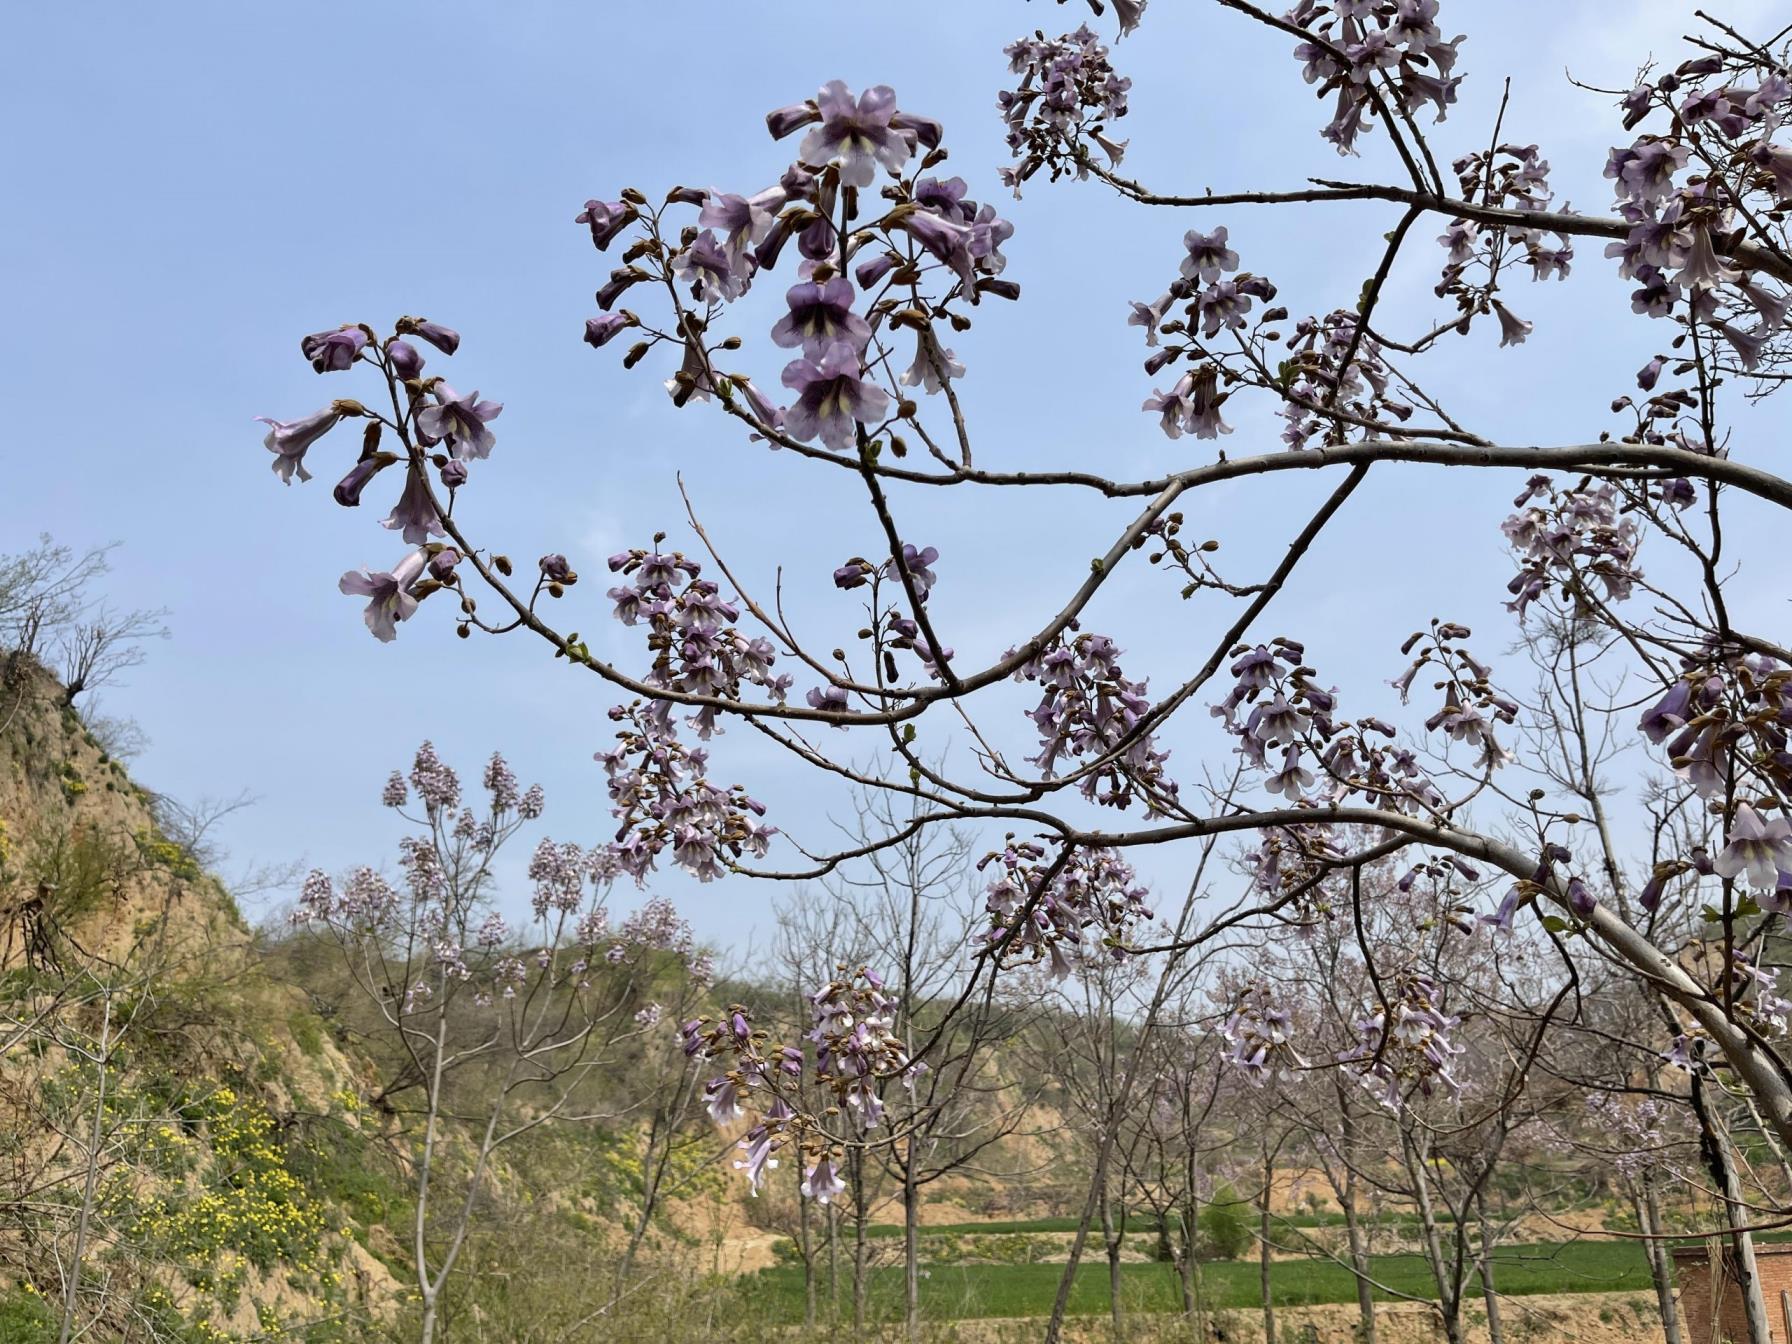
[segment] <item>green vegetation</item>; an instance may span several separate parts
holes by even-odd
[[[1501,1292],[1514,1295],[1572,1292],[1648,1291],[1649,1277],[1643,1254],[1634,1242],[1587,1241],[1507,1247],[1496,1254],[1496,1278]],[[1049,1310],[1063,1266],[1047,1264],[945,1266],[932,1269],[921,1285],[923,1309],[927,1315],[969,1318],[1043,1315]],[[1354,1302],[1355,1282],[1345,1269],[1328,1261],[1279,1261],[1273,1272],[1273,1297],[1280,1306]],[[780,1266],[761,1271],[747,1286],[746,1302],[770,1324],[796,1323],[803,1318],[803,1284],[799,1268]],[[1123,1266],[1124,1306],[1132,1312],[1172,1312],[1181,1310],[1180,1284],[1171,1266],[1129,1262]],[[1258,1268],[1254,1262],[1215,1262],[1202,1265],[1202,1280],[1209,1305],[1215,1309],[1245,1309],[1258,1305]],[[1374,1256],[1371,1271],[1379,1281],[1399,1293],[1426,1298],[1436,1293],[1428,1269],[1419,1254]],[[1103,1313],[1108,1307],[1107,1265],[1096,1262],[1082,1265],[1070,1299],[1073,1314]],[[900,1266],[872,1270],[869,1299],[874,1320],[899,1320],[903,1278]]]

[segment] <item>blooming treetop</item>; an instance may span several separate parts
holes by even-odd
[[[367,376],[369,401],[342,397],[266,433],[276,475],[300,482],[346,420],[364,427],[334,498],[348,508],[394,472],[382,556],[342,578],[377,638],[442,605],[463,637],[524,631],[616,694],[614,741],[598,749],[618,829],[601,862],[640,881],[668,862],[698,876],[820,876],[855,855],[780,837],[746,788],[711,780],[711,739],[741,722],[824,775],[902,796],[915,828],[996,821],[1013,834],[986,862],[990,933],[973,972],[1126,953],[1147,905],[1126,853],[1237,832],[1250,840],[1250,891],[1259,915],[1323,918],[1349,908],[1362,864],[1402,851],[1449,886],[1453,925],[1497,932],[1534,915],[1552,937],[1587,938],[1662,994],[1699,1059],[1732,1071],[1782,1138],[1792,1142],[1792,1089],[1756,947],[1768,922],[1792,907],[1792,652],[1783,636],[1740,628],[1725,600],[1722,507],[1739,494],[1792,509],[1792,484],[1724,418],[1736,384],[1770,395],[1792,355],[1788,55],[1712,23],[1688,60],[1612,92],[1611,210],[1578,214],[1555,201],[1547,152],[1494,126],[1455,126],[1464,39],[1440,28],[1440,0],[1301,0],[1281,16],[1240,0],[1212,6],[1276,31],[1295,57],[1287,88],[1325,100],[1324,139],[1344,155],[1381,157],[1388,180],[1246,184],[1233,191],[1162,192],[1120,175],[1131,84],[1094,30],[1024,38],[1008,48],[1006,187],[1080,179],[1190,220],[1158,298],[1115,297],[1113,337],[1143,340],[1142,411],[1162,433],[1156,474],[1129,480],[1053,447],[1017,471],[978,465],[955,338],[1022,296],[1001,249],[1015,231],[968,170],[948,176],[945,128],[882,85],[855,91],[837,80],[767,116],[768,159],[735,183],[593,197],[575,221],[611,263],[583,339],[663,378],[671,407],[854,482],[865,498],[863,543],[831,576],[858,634],[818,650],[718,555],[670,546],[664,532],[610,558],[609,613],[642,639],[640,656],[610,663],[550,614],[579,578],[554,549],[526,572],[479,543],[461,494],[505,459],[494,430],[502,405],[454,388],[430,366],[462,343],[440,323],[405,316],[385,332],[357,323],[305,337],[301,353],[322,376]],[[1332,686],[1302,639],[1270,628],[1270,607],[1365,478],[1425,465],[1516,473],[1494,484],[1484,533],[1511,546],[1510,631],[1473,633],[1446,613],[1418,613],[1387,669],[1408,714],[1376,718],[1365,688]],[[1472,426],[1424,378],[1427,352],[1472,341],[1489,380],[1530,333],[1525,287],[1572,281],[1590,246],[1636,288],[1619,319],[1659,332],[1660,353],[1586,415],[1618,418],[1544,444],[1507,445]],[[1098,496],[1137,508],[1049,616],[1029,621],[1009,594],[989,593],[983,619],[1006,626],[1007,652],[975,665],[955,652],[929,597],[976,575],[914,532],[916,494],[945,490]],[[1524,705],[1489,652],[1519,633],[1536,649],[1589,648],[1625,667],[1631,699],[1606,711],[1611,732],[1652,753],[1662,778],[1648,853],[1629,846],[1592,781],[1570,790],[1528,754],[1547,705]],[[1248,223],[1255,210],[1356,202],[1381,246],[1353,304],[1309,303],[1276,284]],[[1267,574],[1228,575],[1177,505],[1208,487],[1291,471],[1335,480]],[[1347,1063],[1388,1085],[1452,1080],[1443,985],[1400,971]],[[1122,633],[1085,628],[1097,596],[1141,552],[1201,612],[1169,677],[1138,676]],[[739,1013],[696,1031],[697,1049],[734,1061],[710,1093],[717,1119],[732,1119],[745,1092],[768,1094],[746,1157],[754,1179],[802,1119],[768,1083],[784,1065]],[[874,1087],[909,1066],[877,1032],[879,986],[848,977],[816,1019],[843,1105],[870,1127]],[[1265,987],[1241,994],[1226,1031],[1238,1067],[1256,1073],[1301,1058]],[[1713,982],[1661,945],[1673,911],[1700,912],[1734,955]],[[1434,280],[1439,311],[1416,331],[1391,331],[1380,312],[1391,276],[1409,263]],[[1225,731],[1236,790],[1168,741],[1191,718]],[[1009,678],[1038,691],[1027,726],[990,717]],[[827,1141],[804,1139],[817,1196],[838,1188]],[[1246,443],[1244,405],[1274,409],[1280,443]],[[769,329],[739,319],[755,286],[783,296]],[[1160,18],[1133,0],[1114,6],[1121,35]],[[875,743],[887,764],[857,765],[848,743]],[[1398,575],[1380,574],[1384,602],[1398,602]],[[781,842],[794,866],[760,866]],[[939,761],[946,733],[969,745]]]

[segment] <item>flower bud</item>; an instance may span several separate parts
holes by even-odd
[[[493,556],[493,565],[501,575],[508,577],[512,575],[513,571],[511,563],[508,557],[502,554]]]
[[[393,369],[401,379],[408,381],[420,376],[424,363],[424,359],[413,345],[406,341],[395,338],[387,344],[387,355]]]

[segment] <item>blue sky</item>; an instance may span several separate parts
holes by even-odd
[[[387,855],[395,833],[376,803],[381,780],[426,736],[468,776],[495,746],[549,790],[548,831],[588,843],[609,833],[595,750],[606,744],[608,693],[519,639],[457,642],[440,612],[378,646],[334,585],[343,569],[397,558],[375,508],[335,509],[327,490],[355,450],[349,434],[316,453],[318,480],[286,490],[271,475],[254,415],[296,416],[352,388],[316,377],[296,353],[301,334],[343,322],[425,313],[465,333],[452,380],[507,405],[463,516],[490,545],[524,558],[559,549],[596,581],[604,554],[665,529],[687,544],[677,472],[716,542],[762,587],[782,564],[794,619],[821,651],[850,641],[857,613],[827,573],[876,537],[852,483],[751,445],[709,416],[671,408],[652,369],[629,374],[578,339],[608,265],[572,220],[584,199],[633,184],[655,196],[675,183],[754,190],[776,178],[790,151],[766,138],[762,116],[832,78],[894,85],[902,105],[945,121],[953,170],[1016,222],[1008,272],[1026,291],[1019,306],[988,304],[958,348],[981,462],[1148,475],[1211,458],[1214,444],[1165,440],[1137,406],[1150,389],[1125,300],[1156,296],[1174,273],[1183,229],[1226,222],[1248,268],[1273,276],[1290,308],[1319,312],[1352,301],[1395,214],[1377,205],[1204,216],[1126,206],[1089,184],[1036,185],[1015,203],[999,187],[1002,45],[1036,26],[1059,32],[1087,16],[1081,6],[962,1],[881,7],[714,9],[638,4],[387,4],[329,9],[211,4],[15,8],[0,66],[1,165],[10,205],[0,216],[0,382],[9,411],[0,551],[18,550],[43,530],[74,546],[121,541],[111,592],[122,603],[168,607],[173,634],[106,704],[141,721],[153,743],[136,768],[148,785],[188,798],[252,790],[262,802],[231,819],[224,839],[240,859],[301,860],[333,869]],[[1262,633],[1301,634],[1328,677],[1381,705],[1403,635],[1435,613],[1493,629],[1492,652],[1511,639],[1498,603],[1508,570],[1496,530],[1507,491],[1482,478],[1431,471],[1372,478]],[[1327,114],[1301,83],[1286,40],[1207,3],[1159,1],[1114,59],[1134,80],[1127,169],[1166,191],[1296,186],[1308,174],[1394,179],[1378,142],[1342,162],[1316,136]],[[1445,0],[1443,26],[1465,34],[1463,104],[1433,135],[1441,159],[1485,144],[1502,77],[1514,80],[1505,138],[1542,143],[1560,200],[1602,210],[1601,164],[1618,128],[1606,103],[1565,79],[1623,85],[1650,48],[1675,60],[1693,5],[1641,0],[1614,33],[1610,0]],[[1510,301],[1538,330],[1523,347],[1496,353],[1485,330],[1431,359],[1428,380],[1462,420],[1514,442],[1583,442],[1611,423],[1604,407],[1655,348],[1597,247],[1583,244],[1569,282],[1516,290]],[[906,534],[943,552],[934,616],[961,653],[990,657],[1040,623],[1129,514],[1079,498],[934,492],[894,495]],[[1171,580],[1141,566],[1117,578],[1088,622],[1119,639],[1131,674],[1173,684],[1226,611],[1175,602]],[[1221,537],[1232,574],[1253,578],[1323,483],[1283,479],[1225,487],[1189,504],[1190,532]],[[774,821],[821,845],[844,801],[739,729],[716,743],[717,777],[743,781],[774,806]],[[705,936],[733,945],[769,928],[769,889],[665,881]],[[1435,250],[1422,240],[1390,289],[1389,326],[1417,329],[1434,307]],[[594,650],[643,667],[593,582],[576,590]],[[1274,425],[1262,411],[1237,415],[1233,456],[1275,448]],[[772,387],[782,360],[761,343],[752,367]],[[1150,876],[1174,887],[1182,859],[1157,855]],[[1016,699],[1001,730],[1025,746]],[[769,324],[775,286],[747,308]],[[831,744],[870,760],[873,741]],[[1745,23],[1772,5],[1727,8]]]

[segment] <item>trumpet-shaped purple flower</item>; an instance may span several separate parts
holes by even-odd
[[[891,122],[896,113],[895,94],[888,86],[880,85],[867,89],[855,101],[845,82],[834,79],[822,87],[815,103],[820,122],[799,145],[798,154],[803,163],[815,167],[838,162],[842,184],[864,188],[872,184],[878,164],[894,173],[912,156],[911,144]]]
[[[408,470],[404,489],[389,516],[382,521],[382,526],[390,530],[402,530],[402,540],[413,545],[424,545],[431,536],[444,536],[445,532],[429,495],[421,469],[414,466]]]
[[[576,217],[575,222],[588,225],[595,247],[604,251],[620,232],[636,217],[637,213],[633,206],[620,201],[608,203],[593,199],[586,202],[584,210]]]
[[[1184,243],[1188,253],[1181,265],[1181,274],[1186,278],[1208,284],[1218,280],[1222,272],[1236,271],[1239,264],[1238,254],[1227,246],[1229,229],[1220,225],[1210,234],[1204,234],[1197,230],[1190,230],[1185,234]]]
[[[783,385],[798,393],[796,402],[785,412],[785,431],[802,442],[820,437],[824,444],[839,452],[852,445],[856,423],[872,423],[882,419],[889,402],[888,394],[861,377],[859,351],[848,342],[836,342],[817,360],[805,358],[790,363],[782,374]]]
[[[359,460],[334,488],[333,497],[338,504],[347,507],[358,507],[363,489],[376,473],[391,462],[389,455],[383,461],[380,455],[372,455]]]
[[[901,376],[899,381],[903,386],[920,387],[929,394],[938,393],[948,381],[963,377],[965,369],[951,349],[940,346],[931,329],[927,328],[918,333],[916,355],[912,364]]]
[[[1712,862],[1718,876],[1734,879],[1746,872],[1750,886],[1771,891],[1778,886],[1782,874],[1792,874],[1792,823],[1782,816],[1764,820],[1750,804],[1739,804],[1730,827],[1728,843]]]
[[[971,249],[976,232],[970,227],[947,220],[925,211],[918,211],[903,217],[901,225],[921,247],[936,257],[957,274],[974,301],[976,296],[974,268],[976,260]]]
[[[804,357],[819,360],[835,343],[844,342],[861,351],[870,340],[871,330],[865,319],[853,311],[854,291],[851,282],[842,276],[835,276],[824,283],[804,282],[791,287],[785,295],[789,310],[771,329],[772,342],[783,348],[801,347]]]
[[[724,251],[734,271],[744,271],[748,252],[766,236],[773,224],[773,215],[761,198],[751,198],[711,190],[707,195],[698,219],[699,227],[722,234]],[[774,206],[783,200],[782,193],[775,190]]]
[[[729,253],[723,250],[712,231],[704,229],[690,246],[674,257],[670,267],[674,273],[691,285],[693,294],[699,299],[707,301],[717,299],[731,302],[745,292],[750,281],[753,262],[743,255],[738,270]]]
[[[635,324],[630,314],[623,312],[608,312],[594,318],[586,319],[584,341],[594,348],[601,348],[623,330]]]
[[[846,1183],[837,1173],[831,1156],[824,1153],[807,1172],[801,1186],[802,1195],[825,1205],[846,1191]]]
[[[487,423],[496,418],[503,408],[501,403],[479,401],[477,390],[463,397],[445,383],[437,383],[434,392],[438,403],[418,411],[417,424],[420,433],[431,443],[446,441],[451,455],[457,458],[487,458],[495,444],[495,437]]]
[[[276,455],[271,469],[289,486],[295,473],[301,482],[309,480],[311,475],[304,466],[304,457],[310,446],[336,425],[343,415],[332,404],[297,421],[282,422],[266,417],[256,417],[257,421],[269,425],[270,429],[264,440],[264,446]]]
[[[302,353],[317,373],[344,371],[351,367],[368,341],[367,335],[357,326],[346,326],[334,331],[316,333],[303,338],[301,344]]]
[[[1500,346],[1522,344],[1533,329],[1534,324],[1519,318],[1497,300],[1493,300],[1493,305],[1501,330]]]
[[[382,642],[390,642],[395,638],[397,622],[408,620],[418,607],[418,600],[410,590],[423,571],[428,556],[423,550],[408,553],[390,572],[371,572],[365,568],[346,572],[339,581],[339,591],[346,595],[368,597],[364,619],[370,631]]]
[[[461,339],[458,332],[439,323],[423,319],[406,319],[400,323],[401,334],[414,334],[445,354],[452,356],[458,349]]]

